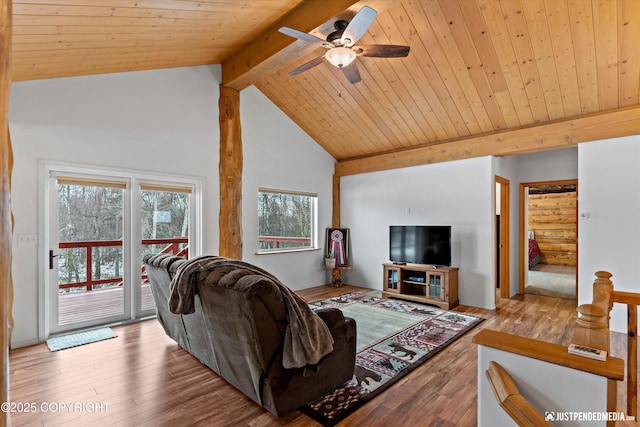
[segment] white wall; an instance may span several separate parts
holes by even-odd
[[[579,220],[579,304],[592,302],[592,287],[596,271],[605,270],[613,274],[612,280],[616,290],[640,293],[640,135],[579,144],[579,213],[588,215],[588,218]],[[613,331],[626,332],[626,307],[616,304],[612,313],[610,325]]]
[[[324,268],[324,232],[327,227],[331,227],[332,207],[332,178],[335,160],[253,86],[241,91],[241,109],[244,161],[243,188],[243,258],[248,261],[271,272],[289,287],[296,290],[328,283],[329,279]],[[260,187],[318,193],[318,228],[319,250],[313,251],[257,255],[258,245],[258,230],[257,213],[258,191]]]
[[[493,202],[493,178],[491,156],[343,177],[341,181],[341,226],[351,229],[351,249],[353,270],[344,274],[350,284],[382,290],[382,263],[389,261],[389,225],[452,225],[452,265],[460,268],[459,275],[459,298],[461,304],[476,306],[490,309],[495,307],[493,292],[494,285]]]
[[[453,241],[452,264],[460,268],[459,292],[461,304],[490,308],[495,306],[493,291],[495,285],[494,206],[494,174],[510,180],[510,234],[511,238],[510,269],[510,295],[518,293],[519,269],[519,186],[521,182],[559,180],[577,178],[577,148],[498,158],[492,157],[464,160],[344,177],[341,181],[341,225],[351,229],[353,270],[344,274],[350,283],[382,290],[382,263],[388,261],[388,226],[392,224],[452,224]]]
[[[506,157],[515,160],[516,178],[518,184],[525,182],[533,182],[559,180],[576,179],[578,172],[578,148],[568,148],[564,149]]]
[[[218,182],[219,142],[218,110],[220,66],[193,67],[13,83],[11,90],[9,118],[15,158],[13,174],[12,205],[16,220],[13,245],[14,307],[15,328],[12,339],[12,347],[33,344],[38,340],[38,254],[44,250],[34,245],[17,245],[17,235],[43,232],[38,227],[38,212],[43,208],[38,196],[38,160],[44,160],[116,169],[201,177],[204,181],[203,226],[203,253],[216,254],[218,249],[219,186]],[[257,242],[256,207],[258,186],[303,190],[320,194],[320,229],[330,225],[333,159],[253,87],[241,92],[241,105],[245,160],[243,185],[244,189],[243,224],[245,243],[244,251],[247,259],[273,272],[284,282],[297,289],[326,283],[325,271],[320,269],[323,251],[255,257],[252,243]]]

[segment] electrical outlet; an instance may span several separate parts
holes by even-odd
[[[37,243],[37,234],[34,234],[29,233],[25,234],[18,234],[17,237],[17,244],[21,246],[25,246],[36,245]]]

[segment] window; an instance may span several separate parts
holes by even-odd
[[[281,190],[277,190],[260,188],[258,195],[258,253],[317,249],[317,194]]]

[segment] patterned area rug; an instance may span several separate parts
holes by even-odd
[[[301,411],[325,426],[329,427],[335,425],[368,401],[376,396],[484,320],[480,318],[421,304],[392,299],[374,297],[355,293],[351,293],[309,304],[314,309],[332,307],[336,307],[342,310],[345,316],[355,318],[357,325],[357,350],[354,377],[335,390],[304,406]]]
[[[111,328],[101,328],[77,333],[51,338],[46,341],[50,351],[56,351],[87,344],[113,338],[117,336]]]

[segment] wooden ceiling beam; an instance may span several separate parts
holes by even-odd
[[[452,141],[395,152],[371,156],[364,158],[340,161],[335,166],[335,175],[344,176],[434,163],[478,157],[491,155],[502,156],[576,147],[578,143],[610,138],[640,134],[640,105],[628,108],[546,124]]]
[[[391,6],[396,1],[382,0],[333,0],[331,1],[305,1],[275,23],[259,36],[222,63],[222,85],[238,90],[241,90],[270,75],[289,63],[316,50],[317,46],[308,43],[304,43],[278,32],[279,27],[287,26],[305,32],[317,31],[316,36],[333,31],[333,22],[338,19],[350,19],[362,6],[367,5],[380,12]]]

